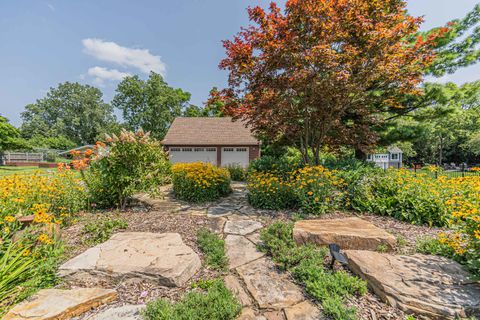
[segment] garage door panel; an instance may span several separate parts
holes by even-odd
[[[243,167],[247,167],[249,163],[249,148],[247,147],[226,147],[222,148],[222,166],[234,165],[238,165]]]
[[[170,161],[173,163],[183,163],[202,162],[211,163],[216,165],[217,161],[217,153],[216,148],[194,148],[187,147],[185,148],[171,148],[169,152],[170,156]]]

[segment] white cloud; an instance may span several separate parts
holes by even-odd
[[[125,72],[122,72],[116,69],[108,69],[103,67],[95,66],[96,67],[89,68],[87,72],[88,76],[94,77],[94,82],[98,85],[103,85],[107,81],[120,81],[124,78],[128,76],[130,76],[130,74]]]
[[[156,72],[162,75],[165,75],[166,69],[166,65],[161,61],[161,57],[151,54],[148,49],[135,49],[121,46],[114,42],[110,42],[94,38],[82,39],[82,45],[83,43],[85,53],[94,57],[99,60],[114,63],[124,67],[133,67],[138,69],[144,73],[148,73],[152,71]]]
[[[50,3],[46,3],[46,4],[51,11],[54,12],[55,12],[55,7]]]

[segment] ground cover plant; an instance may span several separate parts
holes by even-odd
[[[201,229],[197,234],[198,240],[198,244],[203,253],[205,262],[207,266],[211,267],[212,269],[222,271],[226,270],[228,264],[228,260],[225,253],[225,241],[216,234],[205,229]]]
[[[206,319],[213,320],[234,320],[240,311],[241,306],[232,293],[225,286],[222,280],[219,279],[211,281],[202,281],[196,284],[193,290],[189,292],[178,303],[173,303],[165,299],[160,299],[149,302],[143,314],[144,319],[149,320],[202,320]]]
[[[102,221],[93,221],[88,223],[84,225],[82,232],[85,237],[83,238],[83,242],[87,244],[97,244],[102,243],[108,240],[111,236],[111,235],[119,230],[123,230],[128,227],[128,223],[123,219],[109,219]]]
[[[172,170],[173,191],[178,199],[194,202],[202,202],[213,201],[223,196],[225,196],[231,192],[230,184],[231,180],[228,169],[217,167],[209,163],[195,162],[197,163],[180,163],[173,165]]]
[[[296,281],[302,284],[309,295],[321,303],[325,314],[330,317],[337,320],[352,320],[357,319],[355,308],[345,306],[345,298],[349,296],[358,295],[363,295],[367,290],[366,282],[343,271],[334,271],[330,270],[325,267],[325,260],[327,253],[326,249],[308,245],[297,246],[293,238],[293,223],[276,222],[261,232],[261,238],[262,242],[260,249],[270,255],[280,268],[291,272]]]

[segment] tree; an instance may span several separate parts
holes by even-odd
[[[9,120],[2,116],[0,116],[0,153],[4,151],[9,150],[22,149],[26,147],[25,141],[20,138],[20,134],[18,130],[7,121]]]
[[[224,102],[221,97],[220,93],[217,87],[213,87],[210,91],[209,94],[209,98],[207,102],[205,104],[203,111],[204,116],[213,117],[221,117],[225,116],[223,111],[224,109]]]
[[[452,73],[461,68],[476,64],[480,59],[480,4],[478,4],[462,19],[456,19],[449,22],[443,27],[437,27],[422,33],[422,37],[428,37],[437,33],[439,29],[443,29],[448,28],[448,31],[443,33],[435,42],[436,57],[434,61],[427,70],[427,73],[436,76],[442,76],[448,73]]]
[[[151,71],[148,80],[144,81],[137,76],[132,76],[124,78],[119,84],[116,90],[116,94],[112,101],[112,105],[122,111],[126,127],[134,132],[140,129],[151,132],[151,136],[162,140],[174,118],[182,115],[182,111],[187,107],[190,99],[190,93],[170,87],[159,74]]]
[[[424,88],[425,94],[412,104],[420,107],[401,117],[396,118],[387,123],[382,134],[382,144],[387,145],[399,142],[412,142],[416,155],[414,161],[441,164],[448,162],[475,162],[479,160],[474,151],[475,147],[474,134],[480,130],[480,80],[459,86],[452,83],[443,84],[437,83],[425,83]]]
[[[102,100],[102,92],[98,89],[94,87],[77,83],[66,82],[60,84],[55,88],[51,88],[45,97],[38,100],[35,103],[27,105],[21,115],[23,122],[21,128],[22,136],[29,139],[35,137],[54,138],[61,137],[69,140],[75,144],[90,144],[95,142],[101,134],[106,133],[115,120],[112,107]]]
[[[351,1],[292,0],[287,2],[284,14],[274,2],[268,12],[258,7],[248,9],[249,17],[255,24],[243,29],[232,40],[224,41],[227,57],[221,61],[220,68],[229,71],[229,87],[221,92],[225,105],[225,111],[236,118],[246,120],[256,134],[264,134],[272,140],[283,138],[300,148],[305,162],[318,164],[320,150],[325,146],[336,148],[342,145],[348,145],[366,152],[377,142],[377,134],[372,128],[383,121],[385,112],[402,107],[401,100],[406,95],[419,95],[418,85],[421,81],[425,69],[434,58],[432,47],[437,37],[448,30],[442,28],[426,37],[416,37],[421,19],[407,16],[405,0],[371,1],[367,0]],[[309,150],[314,158],[309,157]]]

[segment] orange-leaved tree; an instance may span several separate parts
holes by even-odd
[[[225,112],[235,118],[245,120],[255,132],[273,141],[283,139],[299,147],[305,162],[318,164],[320,150],[325,146],[332,148],[347,144],[359,150],[367,151],[378,141],[373,127],[382,122],[385,113],[402,107],[401,101],[405,96],[421,94],[418,86],[421,81],[425,70],[434,58],[433,47],[438,36],[448,30],[442,29],[427,36],[421,36],[418,32],[422,19],[409,16],[403,0],[288,0],[283,11],[273,2],[267,11],[259,7],[248,8],[249,17],[253,24],[241,30],[232,40],[223,41],[227,56],[220,62],[220,68],[229,71],[229,86],[220,92],[225,104]]]

